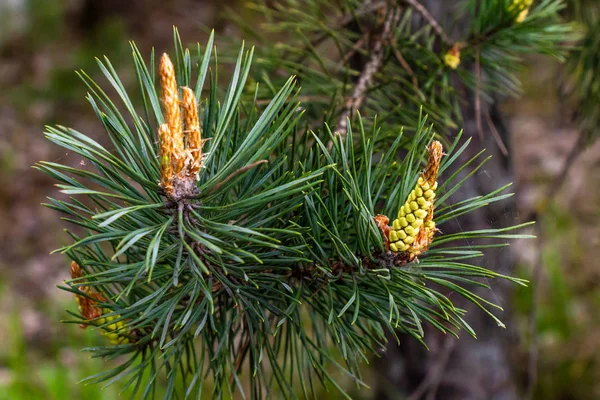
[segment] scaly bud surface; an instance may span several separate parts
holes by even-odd
[[[203,157],[202,152],[202,146],[201,129],[198,116],[197,105],[196,99],[193,91],[187,87],[183,87],[182,104],[186,129],[188,136],[188,164],[189,174],[196,179],[202,165],[202,161]]]
[[[437,178],[440,163],[443,152],[443,148],[440,142],[434,141],[429,147],[429,160],[426,169],[419,177],[416,185],[409,195],[406,201],[399,210],[397,218],[393,222],[389,234],[389,249],[395,252],[409,252],[411,259],[426,251],[434,236],[436,228],[433,219],[434,202],[438,185]]]
[[[159,127],[159,137],[160,149],[159,153],[160,159],[161,177],[160,186],[168,193],[172,191],[173,167],[172,168],[173,150],[172,138],[169,125],[165,123]]]
[[[162,101],[164,108],[165,123],[159,127],[159,145],[161,178],[160,185],[165,195],[171,202],[176,203],[183,199],[192,197],[198,194],[196,184],[200,170],[203,165],[203,157],[202,148],[204,141],[201,136],[201,127],[198,115],[198,106],[194,92],[189,87],[182,87],[182,96],[179,100],[177,82],[173,65],[168,55],[163,53],[160,63],[160,73],[162,92]],[[182,118],[180,106],[183,110],[183,118]],[[185,123],[185,131],[182,129]]]
[[[172,140],[173,156],[171,160],[175,173],[178,174],[183,168],[185,159],[184,152],[184,137],[183,133],[177,82],[173,65],[168,55],[164,53],[161,58],[159,68],[162,93],[162,100],[164,108],[165,121],[168,126]]]

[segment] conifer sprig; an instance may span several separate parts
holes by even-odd
[[[193,81],[192,57],[175,32],[175,57],[162,56],[156,77],[152,63],[149,68],[133,44],[134,63],[141,93],[137,102],[130,99],[109,60],[97,62],[128,111],[124,116],[108,95],[84,73],[80,73],[89,90],[88,99],[114,146],[110,150],[80,132],[60,126],[47,128],[48,139],[86,159],[97,170],[93,172],[44,161],[36,166],[60,182],[58,186],[70,199],[50,199],[47,206],[64,214],[66,220],[81,228],[69,233],[74,242],[59,249],[77,264],[76,273],[62,288],[91,301],[72,322],[97,326],[119,344],[88,349],[96,356],[123,360],[119,366],[89,378],[89,382],[113,383],[120,378],[131,395],[151,398],[164,373],[168,397],[200,395],[208,392],[218,399],[238,392],[257,399],[269,395],[288,399],[317,393],[318,385],[334,386],[343,392],[331,370],[339,368],[361,384],[359,364],[386,342],[386,332],[407,332],[422,343],[425,323],[456,336],[462,330],[474,336],[461,311],[439,287],[451,288],[496,318],[491,310],[500,307],[473,293],[465,284],[487,285],[480,278],[503,278],[522,285],[522,281],[468,263],[488,245],[464,244],[463,239],[495,238],[501,241],[528,236],[509,232],[521,226],[430,237],[426,230],[426,245],[407,252],[389,251],[376,215],[397,215],[417,185],[434,187],[441,175],[435,198],[428,196],[427,214],[437,226],[454,217],[507,197],[503,190],[455,204],[449,203],[450,196],[465,182],[456,175],[443,176],[469,143],[459,145],[460,135],[448,147],[444,158],[425,115],[420,115],[410,137],[374,122],[365,127],[361,118],[347,125],[347,136],[338,135],[326,125],[313,131],[301,129],[302,112],[293,77],[283,83],[263,110],[255,97],[246,102],[244,95],[253,51],[240,50],[228,89],[224,94],[217,89],[216,68],[209,70],[213,42],[212,35],[202,55],[198,50],[198,79]],[[484,163],[477,156],[463,166]],[[433,161],[426,163],[428,149]]]
[[[319,121],[325,115],[333,130],[337,129],[338,118],[345,110],[344,104],[352,97],[356,81],[367,65],[373,44],[379,39],[378,20],[400,8],[400,17],[391,28],[391,38],[385,42],[385,57],[371,80],[360,111],[370,117],[377,115],[381,126],[388,126],[390,132],[417,125],[421,108],[442,132],[459,129],[462,119],[462,103],[467,95],[456,88],[462,84],[479,92],[483,102],[490,102],[494,94],[517,96],[522,92],[518,76],[527,54],[544,54],[563,62],[579,36],[575,24],[561,21],[561,13],[566,7],[565,0],[545,0],[532,3],[520,0],[468,0],[452,10],[451,15],[444,15],[445,25],[437,20],[438,28],[433,28],[430,20],[413,5],[419,2],[405,1],[399,2],[377,1],[357,4],[354,0],[315,0],[301,12],[295,12],[296,0],[282,0],[273,5],[265,0],[252,0],[248,4],[268,21],[260,31],[249,29],[243,31],[260,43],[259,76],[269,76],[269,81],[258,94],[268,99],[277,83],[277,72],[282,70],[297,76],[303,90],[303,96],[312,100],[306,106],[309,119]],[[280,41],[284,32],[298,32]],[[248,27],[244,21],[234,19],[241,27]],[[452,25],[451,20],[466,22]],[[516,20],[525,15],[521,23]]]

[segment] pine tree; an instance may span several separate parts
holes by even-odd
[[[119,97],[119,105],[83,71],[79,74],[88,89],[88,99],[114,146],[109,150],[80,132],[61,126],[46,128],[47,139],[87,159],[96,172],[43,161],[36,167],[54,177],[68,200],[51,199],[47,206],[67,215],[64,219],[80,227],[79,233],[68,231],[74,242],[58,250],[70,257],[72,278],[62,288],[73,293],[80,307],[71,321],[99,331],[110,340],[105,347],[88,348],[95,356],[121,360],[119,366],[88,378],[88,382],[123,382],[133,397],[151,398],[162,384],[167,398],[196,396],[297,398],[315,396],[321,385],[344,391],[336,378],[340,370],[363,387],[359,365],[385,344],[387,335],[407,334],[426,347],[424,324],[456,337],[460,332],[475,336],[462,307],[456,306],[447,291],[463,296],[503,327],[493,310],[501,308],[472,289],[487,286],[493,277],[522,285],[525,281],[478,266],[475,260],[486,248],[505,247],[507,239],[531,237],[517,230],[530,224],[446,233],[443,224],[511,196],[506,185],[477,197],[454,200],[460,189],[487,161],[483,150],[465,159],[471,140],[460,132],[465,88],[475,94],[478,108],[495,93],[517,95],[519,86],[515,76],[521,55],[538,52],[562,58],[572,27],[557,20],[562,1],[546,0],[535,6],[530,2],[498,0],[467,2],[453,17],[469,16],[471,23],[462,40],[454,40],[419,2],[288,0],[272,4],[253,4],[285,42],[274,42],[250,27],[243,32],[257,43],[257,57],[243,46],[237,54],[227,91],[220,90],[213,34],[196,55],[184,47],[175,30],[173,52],[145,61],[135,45],[131,44],[139,94],[131,97],[107,58],[97,63]]]

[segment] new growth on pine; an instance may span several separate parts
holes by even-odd
[[[116,361],[117,365],[86,380],[93,383],[121,381],[131,397],[153,398],[158,384],[166,386],[167,396],[200,396],[207,393],[218,399],[240,393],[257,400],[268,395],[284,398],[310,397],[323,385],[345,392],[334,376],[338,369],[364,387],[359,366],[401,331],[426,345],[424,323],[451,335],[474,334],[462,309],[452,303],[449,290],[466,298],[503,326],[495,313],[500,306],[472,292],[472,285],[488,287],[483,278],[500,278],[522,285],[526,282],[482,267],[474,263],[486,248],[504,245],[508,239],[531,237],[514,231],[530,224],[449,234],[444,232],[445,222],[511,196],[507,185],[477,198],[454,200],[465,179],[458,173],[465,168],[478,169],[487,159],[462,157],[471,139],[447,130],[457,111],[446,106],[458,103],[458,93],[449,89],[447,74],[455,73],[472,85],[468,69],[474,57],[468,39],[450,45],[438,24],[424,18],[430,37],[408,36],[401,40],[413,41],[412,54],[431,63],[433,47],[419,44],[421,40],[441,41],[434,58],[444,79],[431,79],[390,47],[407,28],[400,9],[383,9],[373,17],[383,28],[368,77],[334,66],[325,85],[315,68],[263,56],[256,72],[251,67],[254,50],[239,49],[227,90],[219,88],[213,34],[196,56],[182,45],[178,32],[174,31],[174,50],[156,60],[153,51],[147,63],[133,43],[132,52],[139,93],[134,97],[127,91],[107,58],[97,63],[118,96],[109,95],[84,72],[78,73],[88,88],[88,100],[109,138],[100,142],[65,126],[47,127],[46,138],[87,160],[94,172],[51,162],[39,162],[36,167],[56,179],[64,196],[46,203],[78,229],[67,231],[73,241],[57,251],[71,259],[71,279],[61,288],[74,294],[79,308],[70,321],[94,329],[110,340],[105,345],[86,349],[95,355]],[[447,86],[426,96],[400,96],[403,108],[390,105],[397,82],[387,81],[383,69],[401,75],[410,90],[428,90],[426,81]],[[500,0],[502,24],[542,19],[527,1],[511,6]],[[339,9],[359,11],[352,18],[369,17],[351,1]],[[325,89],[330,91],[329,110],[319,103]],[[275,27],[278,19],[299,15],[269,14]],[[353,75],[368,93],[351,86]],[[309,51],[301,41],[295,54]],[[337,64],[318,59],[324,69]],[[282,70],[297,75],[280,80]],[[339,33],[350,35],[345,28],[338,26]],[[496,14],[485,8],[486,18]],[[389,59],[399,65],[383,65]]]

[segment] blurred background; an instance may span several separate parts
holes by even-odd
[[[69,240],[57,214],[40,206],[47,196],[60,197],[49,178],[30,167],[39,160],[59,161],[74,167],[85,162],[44,140],[44,126],[58,123],[75,128],[102,142],[106,141],[101,127],[84,97],[87,91],[74,72],[82,68],[93,77],[100,77],[93,57],[108,56],[127,87],[135,85],[128,40],[134,40],[144,55],[154,46],[159,53],[172,47],[172,26],[177,24],[184,41],[206,43],[208,27],[225,37],[238,34],[222,14],[226,7],[235,7],[239,0],[202,1],[198,0],[0,0],[0,399],[117,399],[119,383],[105,389],[75,384],[78,380],[103,370],[104,360],[90,360],[80,348],[102,342],[100,334],[57,322],[67,317],[65,309],[76,309],[72,296],[55,288],[69,275],[66,257],[49,253]],[[600,399],[600,249],[600,142],[588,147],[576,157],[564,183],[550,199],[546,196],[580,135],[564,107],[563,92],[556,82],[564,67],[547,58],[531,58],[523,72],[524,94],[521,99],[503,101],[501,108],[512,143],[509,160],[515,167],[518,212],[528,216],[544,202],[544,222],[540,230],[542,240],[515,243],[518,257],[517,275],[531,280],[536,262],[543,261],[538,280],[537,331],[535,340],[539,346],[539,378],[535,399]],[[506,303],[514,305],[506,323],[519,340],[515,340],[510,357],[515,383],[525,388],[528,356],[531,342],[529,322],[532,306],[531,288],[519,288]],[[362,391],[352,395],[366,399],[373,398],[375,391]]]

